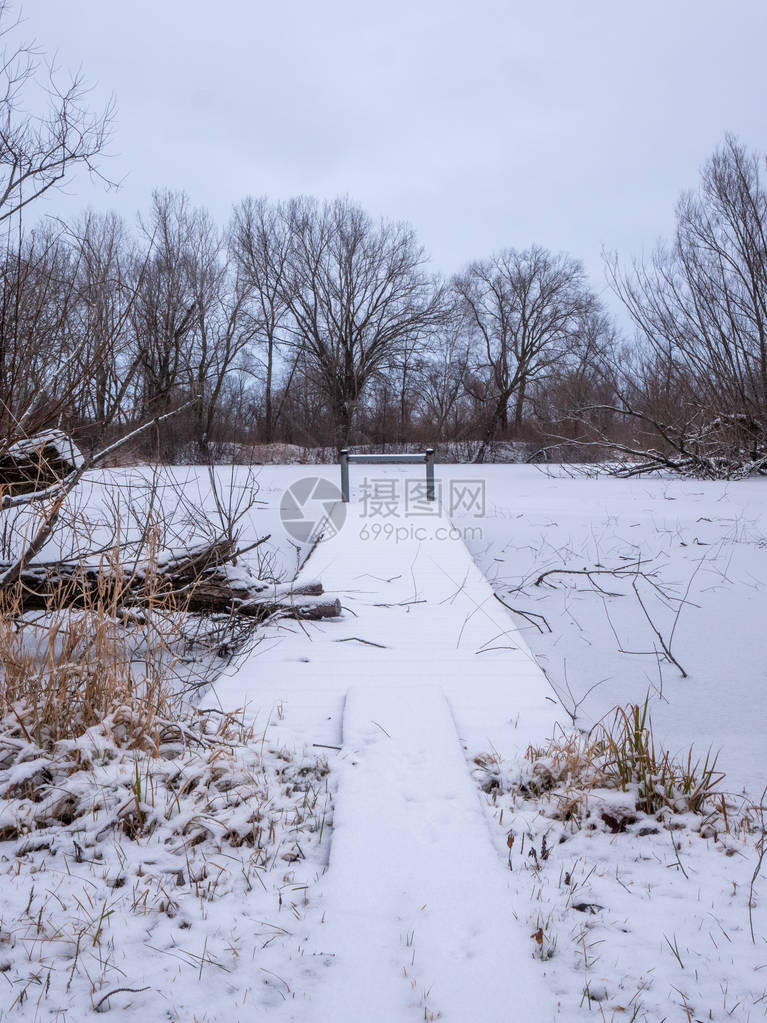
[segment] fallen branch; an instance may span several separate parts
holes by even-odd
[[[620,594],[604,590],[591,577],[598,575],[608,575],[618,579],[628,575],[636,576],[642,561],[638,560],[612,569],[603,569],[599,568],[578,570],[570,569],[552,569],[545,571],[538,576],[535,582],[535,586],[540,586],[547,577],[556,574],[586,576],[595,589],[607,596],[620,596]]]
[[[157,604],[161,600],[168,606],[194,614],[238,616],[260,620],[275,616],[314,619],[341,616],[340,600],[324,595],[322,584],[316,581],[291,586],[264,582],[238,570],[232,577],[228,565],[243,552],[230,540],[219,540],[182,551],[171,552],[131,567],[130,572],[101,563],[96,565],[56,562],[29,565],[21,571],[10,601],[15,614],[66,607],[89,608],[98,603],[117,618],[131,617],[143,608]],[[249,551],[270,538],[264,537],[248,547]]]
[[[524,611],[512,606],[505,601],[496,593],[494,596],[504,607],[512,613],[522,617],[535,627],[536,627],[541,634],[544,630],[534,619],[540,619],[548,632],[551,634],[552,630],[547,620],[543,615],[529,611]]]
[[[688,677],[687,673],[678,661],[673,655],[670,648],[670,642],[667,643],[651,618],[643,601],[640,594],[634,579],[632,586],[640,606],[650,626],[657,637],[660,643],[664,653],[668,660],[676,666],[684,678]]]

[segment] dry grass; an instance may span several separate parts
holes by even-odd
[[[758,889],[764,862],[764,796],[758,806],[724,791],[714,755],[696,757],[692,749],[674,757],[655,739],[647,701],[614,709],[588,732],[563,731],[544,745],[527,748],[525,760],[505,760],[495,751],[474,757],[474,777],[486,794],[487,813],[499,829],[522,906],[529,897],[526,917],[535,958],[556,957],[560,1003],[564,1013],[591,1012],[606,1020],[660,1020],[668,1008],[671,987],[682,974],[686,987],[678,986],[686,1019],[747,1018],[749,1010],[738,1016],[738,1006],[761,1006],[764,998],[759,947],[763,948]],[[735,976],[732,962],[742,963]]]
[[[257,893],[265,922],[283,912],[290,922],[302,919],[311,883],[325,861],[332,816],[327,759],[269,747],[243,717],[191,705],[184,682],[195,665],[186,663],[191,642],[198,666],[225,664],[213,654],[224,627],[189,613],[145,565],[141,572],[146,584],[135,609],[116,606],[112,584],[73,608],[66,593],[55,594],[41,611],[19,613],[19,594],[7,594],[0,611],[0,841],[12,889],[0,915],[0,972],[9,986],[8,1011],[43,1011],[42,1006],[73,1004],[101,1012],[144,992],[156,996],[159,972],[154,968],[153,987],[142,978],[125,981],[125,964],[139,964],[159,954],[168,955],[174,979],[179,957],[200,980],[204,969],[227,976],[237,971],[239,935],[234,927],[225,944],[205,923],[211,902],[227,901],[233,921],[240,905]],[[291,932],[281,925],[257,922],[252,954]],[[187,948],[191,931],[205,939],[201,951]],[[184,953],[164,951],[183,943]],[[214,641],[205,650],[211,627]]]
[[[139,732],[151,733],[153,718],[172,714],[174,695],[171,683],[184,611],[158,593],[157,600],[149,599],[147,608],[128,621],[114,609],[114,596],[96,593],[81,606],[72,606],[64,587],[39,611],[20,612],[21,596],[18,586],[0,596],[0,720],[14,731],[13,722],[25,739],[43,749],[61,739],[74,738],[120,709],[127,710]]]
[[[63,830],[75,835],[83,848],[98,848],[110,834],[145,840],[158,831],[177,838],[181,851],[210,836],[233,847],[250,846],[262,854],[273,845],[276,825],[289,813],[291,827],[318,831],[322,825],[320,787],[328,771],[327,761],[319,756],[303,764],[287,751],[270,749],[266,758],[249,727],[234,714],[189,709],[175,721],[155,720],[155,749],[136,749],[135,736],[145,739],[144,722],[132,720],[125,706],[90,728],[76,740],[61,739],[45,753],[0,734],[0,791],[4,800],[0,814],[0,838],[7,841],[44,832],[48,843]],[[281,789],[279,800],[270,790],[270,781]],[[267,861],[257,858],[256,866],[265,866]],[[271,764],[268,773],[263,766],[265,758]]]
[[[43,591],[32,600],[22,581],[0,592],[0,733],[10,730],[44,750],[60,739],[73,739],[117,711],[132,722],[130,743],[141,748],[157,747],[157,730],[180,713],[182,692],[190,685],[207,685],[225,662],[220,660],[220,651],[243,651],[252,635],[255,623],[242,624],[225,615],[210,616],[190,613],[199,579],[179,593],[162,573],[163,544],[160,529],[147,527],[139,543],[127,548],[118,538],[98,559],[80,560],[52,592]]]
[[[3,907],[0,931],[4,978],[11,986],[12,1009],[23,1009],[31,1002],[100,1007],[110,992],[150,990],[141,963],[158,954],[179,955],[199,978],[205,966],[229,975],[237,969],[238,953],[234,928],[225,941],[205,924],[211,903],[227,899],[233,920],[242,902],[255,899],[264,915],[255,923],[253,954],[280,938],[305,913],[311,881],[324,857],[333,816],[327,759],[265,746],[242,719],[220,712],[187,710],[182,718],[164,728],[156,751],[126,750],[126,737],[137,730],[124,713],[116,713],[75,740],[60,740],[42,757],[26,743],[15,748],[0,735],[0,843],[12,866],[7,882],[15,897]],[[285,913],[287,926],[259,922]],[[135,916],[142,922],[138,930],[130,921]],[[124,970],[136,976],[126,982]]]
[[[188,685],[210,683],[236,647],[240,657],[255,636],[252,624],[238,625],[229,615],[190,614],[198,580],[176,588],[162,575],[167,550],[186,550],[193,528],[156,519],[127,496],[135,521],[124,527],[125,509],[115,504],[112,523],[73,512],[53,554],[68,560],[64,583],[37,590],[37,578],[0,590],[0,844],[8,870],[0,929],[0,969],[11,1009],[39,1014],[45,1006],[71,1004],[101,1012],[150,989],[145,978],[125,979],[126,963],[143,964],[164,953],[174,980],[179,958],[195,972],[236,973],[239,943],[255,952],[289,934],[288,928],[257,921],[252,938],[233,928],[224,941],[206,922],[211,902],[227,899],[232,920],[243,901],[258,898],[265,921],[282,912],[291,920],[301,920],[311,881],[324,864],[333,810],[326,758],[272,748],[238,715],[193,707]],[[0,534],[0,561],[13,562],[33,528],[20,518]],[[200,931],[201,947],[190,948],[189,935]]]
[[[131,703],[133,687],[130,657],[115,638],[107,620],[102,616],[85,612],[48,614],[44,620],[19,629],[14,618],[0,613],[0,658],[3,664],[3,682],[0,691],[0,712],[3,718],[14,718],[25,739],[44,749],[59,739],[75,737],[122,705]]]
[[[635,793],[637,810],[650,815],[666,809],[677,813],[690,812],[699,814],[708,812],[721,795],[720,787],[725,775],[717,769],[717,756],[709,751],[703,759],[695,758],[691,747],[684,759],[676,758],[655,744],[646,697],[643,705],[634,704],[616,708],[612,715],[598,723],[588,736],[600,771],[608,786]]]
[[[526,756],[528,767],[512,786],[525,798],[552,797],[558,802],[558,816],[579,821],[588,815],[588,795],[595,790],[615,790],[627,795],[626,803],[638,814],[654,815],[691,813],[706,816],[712,813],[723,816],[727,824],[727,807],[721,785],[725,775],[717,769],[717,757],[710,753],[702,758],[695,757],[691,748],[684,757],[675,757],[656,743],[648,710],[648,698],[642,703],[615,708],[587,733],[563,732],[544,746],[528,748]],[[485,754],[474,761],[486,777],[482,788],[488,793],[505,788],[499,758]]]
[[[43,749],[61,739],[74,738],[118,710],[135,723],[137,745],[152,745],[156,718],[166,719],[177,714],[184,684],[208,685],[225,663],[221,658],[243,653],[254,637],[254,622],[239,622],[233,615],[207,613],[194,604],[204,584],[205,564],[196,576],[195,550],[223,539],[235,545],[242,520],[256,500],[256,483],[236,487],[232,476],[228,488],[211,473],[211,488],[217,510],[213,516],[158,471],[136,481],[96,479],[89,488],[75,488],[60,506],[44,496],[29,503],[3,509],[0,525],[0,733],[9,726]],[[170,555],[182,563],[186,553],[190,557],[189,579],[168,569]],[[41,549],[34,544],[55,510],[55,529]],[[14,572],[23,564],[22,576],[14,583]],[[9,489],[0,484],[0,498]]]

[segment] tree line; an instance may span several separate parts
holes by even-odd
[[[613,338],[610,325],[576,260],[537,248],[507,251],[472,265],[448,282],[430,272],[425,253],[409,225],[376,221],[348,199],[323,202],[304,196],[283,203],[248,197],[235,205],[230,222],[223,228],[184,194],[159,190],[135,231],[115,214],[87,213],[72,224],[42,224],[9,238],[0,267],[0,377],[3,394],[3,431],[10,436],[24,413],[41,425],[56,419],[68,430],[82,436],[108,420],[122,429],[180,408],[163,429],[158,457],[207,457],[216,445],[283,442],[309,447],[418,440],[475,440],[486,446],[501,437],[519,436],[571,393],[597,395],[599,366]]]
[[[0,4],[0,25],[7,46],[0,76],[0,225],[0,436],[7,447],[18,438],[55,425],[89,445],[154,422],[137,436],[136,451],[165,461],[235,457],[255,445],[281,443],[311,448],[413,443],[462,445],[476,461],[491,456],[499,441],[525,442],[532,452],[579,458],[610,456],[630,467],[669,468],[715,476],[764,471],[767,466],[767,205],[763,182],[764,160],[729,135],[704,166],[699,187],[677,202],[675,235],[646,261],[627,264],[613,255],[606,257],[607,276],[634,329],[619,332],[577,258],[537,246],[505,248],[446,279],[435,273],[411,225],[375,219],[349,199],[247,197],[234,203],[228,223],[221,225],[184,193],[158,190],[134,226],[115,214],[88,212],[69,220],[31,220],[34,201],[84,166],[96,175],[112,126],[112,109],[91,113],[80,78],[63,83],[47,74],[48,111],[30,114],[24,98],[41,80],[36,51],[8,43],[16,27],[7,4]]]

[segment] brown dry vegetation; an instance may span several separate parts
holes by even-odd
[[[628,823],[634,824],[641,815],[656,816],[661,820],[673,815],[690,813],[717,820],[724,830],[729,830],[731,809],[722,786],[725,776],[717,767],[717,756],[710,752],[700,759],[691,748],[684,757],[674,756],[655,741],[647,700],[643,703],[617,707],[587,732],[561,732],[544,745],[528,747],[525,767],[515,781],[504,781],[497,755],[483,753],[474,760],[484,778],[482,788],[488,793],[510,789],[525,799],[544,799],[556,807],[550,815],[582,825],[590,815],[590,794],[598,790],[613,790],[626,795],[618,817],[607,811],[601,816],[610,831],[624,831]]]

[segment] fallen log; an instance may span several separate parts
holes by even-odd
[[[313,581],[302,584],[277,584],[256,578],[246,568],[231,565],[241,554],[230,540],[225,539],[183,550],[164,552],[161,556],[138,563],[113,565],[102,561],[96,564],[64,562],[33,563],[22,571],[17,584],[4,595],[5,610],[16,615],[32,611],[48,611],[67,607],[84,609],[97,606],[116,617],[151,607],[175,610],[200,615],[228,615],[261,621],[275,616],[314,620],[341,616],[340,600],[325,595],[321,582]]]
[[[296,600],[292,599],[285,599],[278,601],[259,600],[237,605],[232,608],[232,613],[248,617],[254,617],[260,620],[271,617],[288,617],[307,620],[318,620],[328,618],[340,617],[342,609],[339,598],[331,598],[326,595],[320,598],[304,597]]]
[[[83,456],[70,437],[59,430],[50,430],[15,442],[0,453],[0,490],[3,494],[14,495],[42,492],[59,483],[83,463]]]

